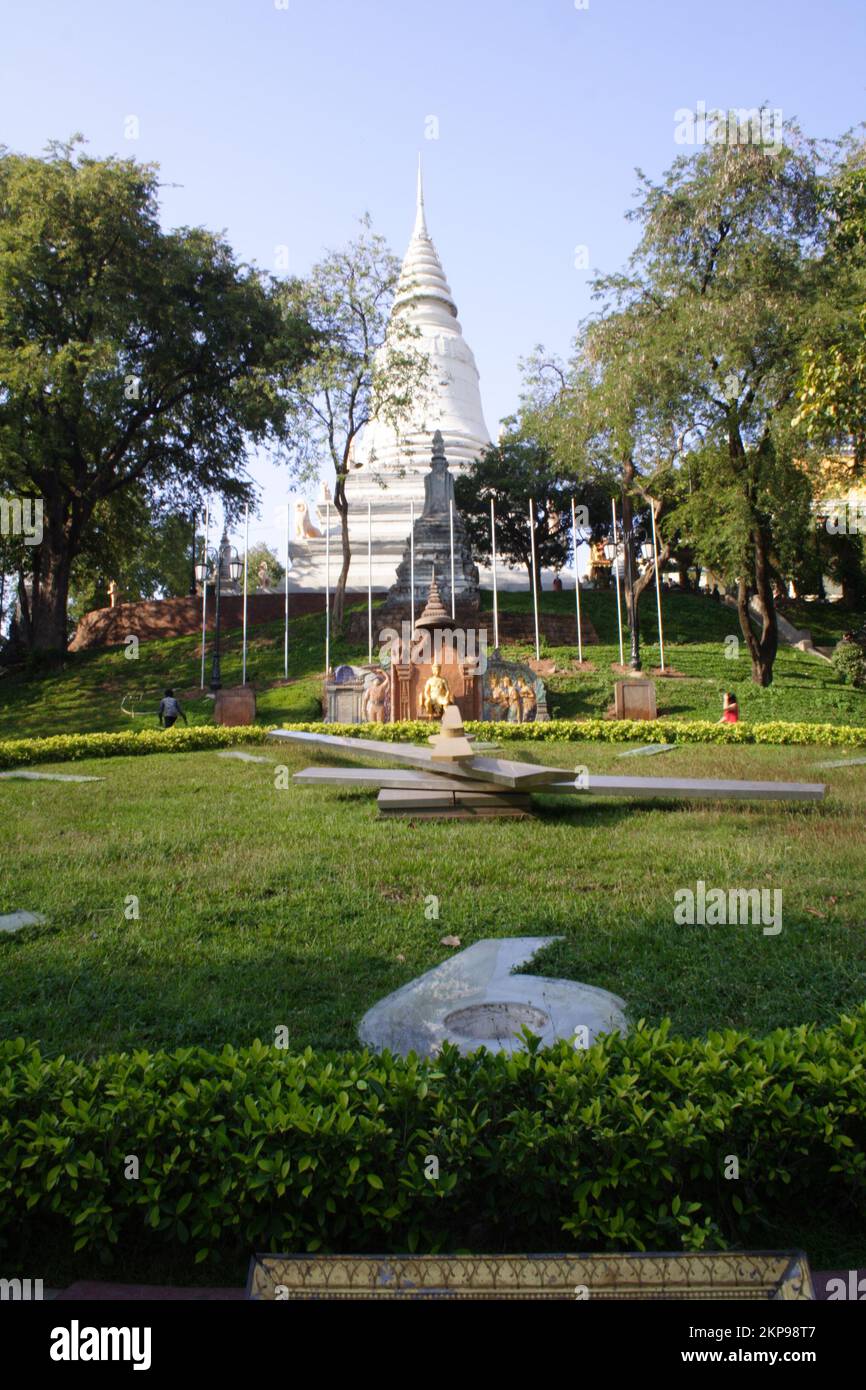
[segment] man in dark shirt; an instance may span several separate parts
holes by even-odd
[[[172,727],[180,716],[188,726],[187,718],[174,694],[171,688],[165,690],[163,698],[160,703],[158,714],[160,725],[167,729]]]

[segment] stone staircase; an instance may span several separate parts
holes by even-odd
[[[551,646],[576,646],[576,619],[574,615],[541,613],[539,617],[539,634]],[[522,642],[534,645],[535,635],[533,612],[522,613],[509,611],[499,614],[499,644]],[[493,649],[493,614],[489,611],[458,611],[454,623],[455,629],[473,629],[486,632],[487,650]],[[374,648],[380,631],[387,626],[399,631],[401,621],[410,622],[409,610],[390,608],[386,614],[379,608],[373,607]],[[364,609],[350,613],[347,622],[347,635],[351,641],[366,641],[368,630],[368,612]],[[582,613],[582,641],[585,646],[597,645],[599,640],[592,624]],[[420,610],[416,610],[416,619],[420,614]]]

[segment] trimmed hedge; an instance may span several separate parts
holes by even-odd
[[[203,749],[229,747],[239,744],[266,742],[268,730],[261,726],[232,727],[204,725],[164,730],[155,729],[132,731],[87,733],[0,741],[0,768],[51,762],[61,762],[89,758],[144,755],[160,752],[189,752]]]
[[[832,664],[837,673],[854,686],[860,688],[866,686],[866,653],[861,645],[854,641],[847,641],[843,639],[835,647],[831,657]]]
[[[563,1042],[552,1048],[464,1057],[449,1046],[434,1061],[368,1053],[292,1055],[256,1041],[250,1048],[109,1055],[91,1062],[44,1058],[22,1039],[0,1043],[0,1226],[7,1265],[28,1245],[44,1254],[54,1241],[103,1255],[120,1241],[157,1252],[187,1247],[190,1263],[255,1250],[366,1252],[485,1250],[703,1249],[764,1244],[766,1230],[795,1229],[805,1213],[862,1229],[866,1211],[866,1006],[825,1029],[808,1026],[777,1030],[761,1040],[732,1030],[690,1040],[639,1023],[629,1035],[610,1035],[583,1052]],[[729,1176],[732,1156],[739,1162],[739,1177]]]
[[[426,742],[430,732],[430,721],[410,721],[398,724],[327,724],[319,722],[231,727],[197,726],[178,729],[89,733],[0,741],[0,768],[101,757],[144,755],[159,752],[185,752],[267,742],[269,730],[280,728],[376,739],[386,742],[407,741]],[[466,727],[481,740],[494,742],[672,742],[700,744],[814,745],[832,747],[866,747],[866,727],[784,722],[721,724],[708,721],[622,721],[587,719],[583,720],[552,720],[537,724],[511,724],[503,722],[469,722]]]

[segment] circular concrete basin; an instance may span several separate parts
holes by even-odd
[[[507,1041],[526,1027],[536,1034],[541,1035],[550,1022],[548,1016],[540,1010],[529,1005],[511,1002],[486,1002],[453,1011],[444,1018],[443,1023],[447,1031],[461,1038],[483,1040]]]

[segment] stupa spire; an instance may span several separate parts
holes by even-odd
[[[456,477],[477,461],[491,440],[484,419],[479,392],[477,367],[471,350],[463,338],[455,301],[427,226],[422,159],[417,159],[415,219],[398,282],[388,329],[388,342],[380,348],[383,362],[394,343],[400,350],[407,336],[411,338],[410,349],[427,357],[430,373],[414,394],[410,410],[397,430],[392,422],[379,416],[368,423],[356,445],[347,484],[353,510],[359,526],[365,521],[369,501],[374,515],[388,513],[389,564],[396,568],[402,552],[403,519],[410,497],[419,502],[426,497],[432,433],[437,426],[441,432],[445,453]],[[390,477],[391,498],[382,495],[381,478]],[[383,587],[388,587],[392,576],[387,573]],[[444,573],[440,559],[436,572]]]
[[[418,158],[416,204],[416,217],[413,232],[413,239],[420,236],[429,237],[426,224],[423,190],[422,165],[422,158],[419,151]]]
[[[434,245],[427,228],[424,203],[421,158],[419,153],[416,199],[416,216],[412,236],[403,262],[395,296],[394,307],[397,311],[408,311],[418,324],[425,322],[447,322],[448,318],[456,319],[457,311],[450,288]]]

